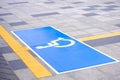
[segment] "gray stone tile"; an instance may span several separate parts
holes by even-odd
[[[12,74],[0,73],[0,80],[19,80],[16,75]]]
[[[65,75],[60,74],[62,75],[57,75],[50,77],[48,77],[40,79],[38,80],[76,80],[71,77],[64,74]]]
[[[66,7],[61,7],[61,9],[69,9],[74,7],[71,6],[64,6]]]
[[[10,5],[20,4],[24,4],[29,2],[14,2],[12,3],[7,3]]]
[[[8,54],[12,52],[13,52],[11,48],[8,46],[4,46],[6,47],[0,47],[0,53],[3,54]]]
[[[2,13],[4,14],[0,14],[0,16],[2,16],[13,15],[12,13]]]
[[[79,1],[77,2],[71,2],[74,4],[80,4],[85,2]]]
[[[20,60],[14,60],[12,61],[8,61],[10,66],[11,66],[13,70],[25,69],[26,67],[24,63]]]
[[[1,59],[0,64],[6,64],[6,60],[2,60]]]
[[[120,73],[119,65],[120,67],[119,63],[120,64],[118,61],[117,63],[115,63],[103,66],[96,68],[100,71],[104,73],[102,74],[106,74],[106,76],[109,76],[108,79],[111,75],[111,79],[112,77],[115,78],[117,74],[118,76]],[[115,79],[113,79],[113,80],[114,80]]]
[[[115,26],[120,27],[120,24],[115,24]]]
[[[96,8],[93,7],[82,9],[86,11],[97,10]]]
[[[115,2],[104,2],[104,4],[115,4]]]
[[[94,8],[103,7],[100,5],[92,5],[87,7]]]
[[[56,3],[52,1],[48,1],[50,2],[43,2],[46,4],[51,4]]]
[[[112,36],[114,37],[103,38],[95,40],[85,41],[85,43],[91,46],[99,46],[109,44],[120,42],[120,36]]]
[[[12,74],[13,72],[10,68],[8,69],[4,68],[0,68],[0,73]]]
[[[0,21],[4,21],[4,19],[0,18]]]
[[[105,7],[110,8],[116,8],[120,7],[120,6],[116,5],[109,5]]]
[[[91,28],[92,27],[88,28],[88,29],[84,30],[85,32],[92,34],[93,36],[94,34],[100,33],[105,31],[99,28]],[[90,23],[92,23],[91,21]],[[92,20],[91,20],[92,21]],[[94,23],[93,23],[94,24]]]
[[[2,54],[0,54],[0,60],[4,60],[4,56],[3,58]]]
[[[0,76],[0,80],[18,80],[17,76],[16,76],[8,64],[7,61],[4,61],[4,64],[1,63],[1,61],[2,61],[4,60],[0,60]],[[4,58],[1,54],[0,57],[1,58],[3,58],[5,60]]]
[[[71,76],[74,77],[74,80],[80,79],[81,80],[89,80],[87,79],[92,80],[99,80],[99,78],[105,77],[105,74],[104,74],[95,68],[90,68],[88,69],[80,70],[70,73]],[[87,75],[87,76],[86,77],[86,75]]]
[[[55,15],[60,14],[57,12],[51,12],[47,13],[35,14],[31,15],[34,17],[46,16]]]
[[[106,11],[112,11],[117,9],[109,8],[105,8],[100,10],[108,12]]]
[[[21,20],[17,17],[14,15],[10,15],[6,16],[2,16],[2,17],[7,23],[20,22]]]
[[[31,72],[30,70],[26,69],[21,69],[19,70],[15,70],[15,74],[18,76],[19,80],[38,80]],[[40,77],[40,79],[41,79],[41,78]]]
[[[100,14],[94,13],[84,13],[86,14],[81,14],[87,17],[96,16]]]
[[[12,54],[3,54],[4,58],[8,61],[18,60],[20,58],[14,53],[10,53]]]
[[[20,22],[8,23],[12,26],[18,26],[23,25],[27,25],[27,23],[23,21]]]

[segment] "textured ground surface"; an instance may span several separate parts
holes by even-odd
[[[6,29],[9,31],[16,30],[39,27],[49,25],[53,26],[70,35],[76,38],[81,38],[96,35],[104,34],[114,32],[120,32],[120,1],[118,0],[0,0],[0,24]],[[87,69],[77,71],[64,74],[60,74],[58,75],[53,72],[50,70],[53,74],[54,75],[50,77],[40,78],[38,79],[34,77],[34,76],[31,72],[20,59],[4,41],[0,36],[0,80],[120,80],[120,62],[116,63]],[[101,44],[98,40],[94,40],[94,42],[89,41],[85,43],[87,43],[99,50],[119,60],[120,60],[120,38],[118,35],[116,39],[115,37],[107,39],[106,43],[105,38]],[[116,40],[117,39],[117,41],[113,41]],[[44,62],[43,65],[45,65]]]

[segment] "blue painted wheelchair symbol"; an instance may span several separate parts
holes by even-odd
[[[52,47],[62,48],[71,46],[75,44],[75,41],[70,39],[66,39],[59,37],[58,38],[58,39],[50,41],[51,42],[47,43],[49,45],[45,46],[36,46],[36,49],[42,49]],[[59,41],[69,42],[69,43],[62,45],[57,42],[61,42]]]

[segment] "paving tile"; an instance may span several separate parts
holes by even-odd
[[[90,7],[92,8],[88,8],[82,9],[86,11],[97,10],[97,9],[93,7],[94,8]]]
[[[104,2],[104,4],[115,4],[115,2]]]
[[[96,16],[100,14],[94,13],[88,13],[84,14],[81,14],[87,17]]]
[[[106,11],[112,11],[117,9],[111,8],[105,8],[100,10],[108,12]]]
[[[90,5],[92,6],[87,6],[91,8],[97,8],[102,6],[100,5]]]
[[[2,13],[4,14],[0,14],[0,16],[2,16],[13,15],[12,13]]]
[[[120,27],[120,24],[115,24],[115,26]]]
[[[56,2],[51,1],[49,2],[43,2],[46,4],[52,4]]]
[[[74,80],[78,79],[83,80],[89,80],[87,79],[92,80],[99,80],[99,78],[104,77],[105,77],[105,74],[104,74],[95,68],[89,68],[91,69],[79,70],[69,74],[75,78]],[[87,78],[86,76],[87,74]]]
[[[4,60],[4,64],[1,64],[1,59],[0,62],[0,80],[18,80],[17,76],[16,76],[8,64],[7,61],[5,61],[4,57],[1,55],[0,54],[0,58],[3,58]]]
[[[71,2],[74,4],[78,4],[85,3],[80,1],[78,2]]]
[[[3,58],[2,54],[0,54],[0,60],[4,60],[4,56]]]
[[[99,46],[109,44],[120,42],[120,36],[115,36],[111,37],[105,38],[95,40],[85,41],[85,43],[91,46]]]
[[[34,17],[46,16],[55,15],[60,14],[57,12],[52,12],[48,13],[37,14],[31,15]]]
[[[120,7],[120,6],[116,5],[109,5],[105,7],[112,8],[116,8]]]
[[[29,2],[14,2],[12,3],[7,3],[10,5],[20,4],[24,4]]]
[[[93,35],[97,33],[101,33],[101,32],[104,32],[104,30],[101,29],[101,28],[88,28],[88,29],[84,30],[86,32],[91,34],[93,34]],[[89,22],[92,23],[92,22]],[[91,20],[92,21],[92,20]]]
[[[69,9],[74,7],[71,6],[64,6],[66,7],[61,7],[61,9]]]
[[[63,74],[65,75],[58,75],[51,77],[43,78],[38,80],[76,80],[74,79],[70,76]],[[79,79],[80,79],[80,78],[79,77]]]
[[[12,74],[0,73],[0,80],[19,80],[16,75]]]
[[[97,68],[99,70],[105,74],[106,74],[106,76],[111,76],[111,78],[113,77],[114,78],[116,77],[116,75],[119,75],[120,74],[120,70],[119,67],[120,67],[120,65],[119,65],[120,63],[119,62],[115,63],[112,65],[111,63],[110,65],[102,66]],[[115,80],[113,79],[113,80]],[[112,80],[112,79],[111,79]]]
[[[16,75],[18,76],[19,80],[37,80],[39,79],[35,78],[36,77],[32,74],[30,70],[26,69],[22,69],[18,70],[15,70]],[[40,79],[41,79],[41,78],[40,77]]]
[[[2,16],[2,17],[4,20],[5,21],[8,23],[19,22],[21,21],[19,18],[14,15],[10,15],[6,16]]]
[[[19,22],[9,23],[11,26],[15,26],[26,25],[27,23],[23,21]]]
[[[13,72],[10,68],[8,69],[4,68],[0,68],[0,73],[12,74]]]
[[[0,47],[0,53],[3,54],[8,54],[14,51],[8,46],[4,46],[6,47]]]
[[[10,69],[10,66],[7,64],[0,64],[0,68],[3,69]]]
[[[11,66],[13,70],[25,69],[26,67],[24,63],[20,60],[14,60],[12,61],[8,61],[10,66]]]
[[[0,18],[0,21],[4,21],[4,19]]]
[[[10,53],[12,54],[7,53],[9,54],[3,54],[4,58],[8,61],[18,60],[20,58],[14,53]]]

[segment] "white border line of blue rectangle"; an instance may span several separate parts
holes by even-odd
[[[112,62],[110,62],[102,64],[98,64],[95,66],[91,66],[79,69],[72,70],[63,72],[59,72],[56,70],[48,63],[39,55],[31,48],[19,37],[13,32],[16,31],[21,31],[19,30],[15,30],[10,32],[24,44],[26,45],[24,46],[26,46],[38,57],[47,65],[57,74],[61,74],[65,73],[72,72],[80,70],[87,69],[91,68],[105,65],[119,62],[120,61],[116,59],[98,50],[94,48],[89,45],[88,45],[85,43],[76,39],[73,37],[72,37],[61,31],[52,26],[49,26],[60,32],[70,37],[71,38],[72,38],[78,41],[79,42],[80,42],[89,47],[95,50],[108,57],[116,61]],[[48,26],[41,26],[43,27],[37,27],[39,28],[43,28]],[[28,28],[31,29],[37,29],[35,28]],[[24,30],[29,30],[27,29],[21,29]]]

